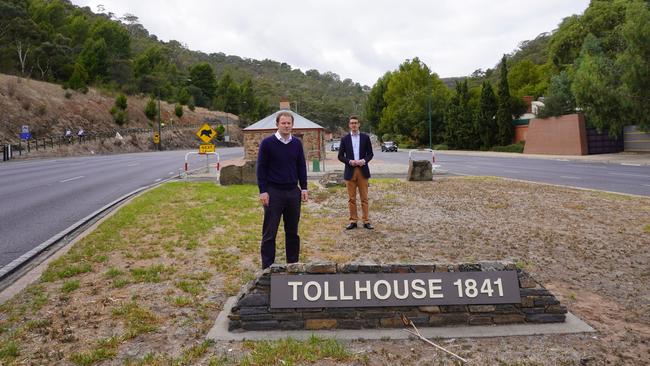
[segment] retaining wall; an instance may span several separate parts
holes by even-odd
[[[377,264],[359,263],[339,264],[327,262],[325,263],[297,263],[286,265],[273,265],[244,287],[238,297],[238,301],[229,314],[229,331],[346,329],[398,328],[404,326],[399,315],[406,315],[417,326],[482,325],[517,323],[540,323],[565,322],[566,307],[560,304],[556,297],[524,271],[516,268],[515,264],[510,262],[484,262],[453,264],[438,263],[422,264]],[[503,271],[505,270],[516,271],[519,284],[521,302],[512,304],[474,305],[459,305],[345,308],[270,308],[271,276],[310,274],[402,273]]]

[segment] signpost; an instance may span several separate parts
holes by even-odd
[[[29,126],[27,125],[22,125],[21,129],[20,138],[23,140],[30,140],[31,138],[31,134],[29,131]]]
[[[214,153],[215,151],[215,145],[213,144],[201,144],[199,147],[199,154]]]
[[[306,308],[412,306],[475,304],[504,304],[521,302],[518,281],[516,271],[488,271],[482,272],[391,273],[365,274],[309,275],[280,275],[271,277],[271,295],[270,304],[271,308]]]
[[[206,123],[196,132],[197,137],[207,144],[208,143],[215,137],[216,137],[217,133],[213,128]]]

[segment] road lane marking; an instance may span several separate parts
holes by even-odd
[[[570,179],[582,179],[581,177],[571,176],[560,176],[561,178]]]
[[[555,161],[559,161],[566,162],[570,160],[566,159],[555,159]]]
[[[519,171],[515,170],[503,170],[503,172],[510,173],[519,173]]]
[[[175,173],[174,172],[170,172],[167,174],[171,175]]]
[[[63,183],[79,179],[84,178],[84,176],[76,176],[78,177],[68,178],[70,179],[61,180],[60,183]]]
[[[139,163],[135,163],[127,165],[127,167],[131,167],[139,165]]]
[[[159,178],[154,181],[157,182],[158,182],[162,180],[162,178]]]
[[[624,173],[609,173],[607,174],[614,175],[628,176],[639,177],[650,177],[647,175],[636,174]]]
[[[635,166],[640,167],[641,165],[642,164],[626,163],[622,163],[619,165],[630,166]]]

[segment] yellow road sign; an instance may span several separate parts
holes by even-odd
[[[215,137],[216,137],[217,133],[213,128],[206,123],[196,132],[197,137],[199,137],[204,143],[208,143],[209,142]]]
[[[199,147],[199,154],[214,153],[215,151],[215,145],[213,144],[201,144]]]
[[[160,142],[160,135],[158,133],[154,133],[153,137],[153,141],[155,144],[159,144]]]

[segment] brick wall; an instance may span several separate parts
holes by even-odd
[[[319,158],[319,160],[323,160],[325,156],[324,130],[314,129],[293,129],[293,136],[300,138],[303,143],[303,147],[305,151],[306,159],[308,162],[315,158]],[[259,149],[259,145],[262,139],[275,133],[277,130],[263,130],[259,131],[244,131],[244,159],[249,160],[256,160]]]
[[[585,121],[583,114],[572,114],[544,119],[534,119],[530,121],[526,135],[526,143],[524,149],[524,154],[545,154],[568,155],[584,155],[588,154]]]
[[[436,263],[432,264],[339,264],[328,262],[326,263],[296,263],[288,265],[273,265],[254,280],[247,284],[238,297],[238,301],[229,314],[229,330],[292,330],[394,328],[404,327],[399,314],[407,315],[416,326],[485,325],[515,323],[541,323],[564,322],[567,309],[545,288],[524,271],[517,269],[512,262],[486,262],[455,264]],[[512,304],[482,305],[452,305],[430,306],[391,307],[283,309],[270,308],[270,289],[271,275],[304,274],[394,273],[455,272],[493,271],[496,270],[516,270],[519,282],[521,302]]]

